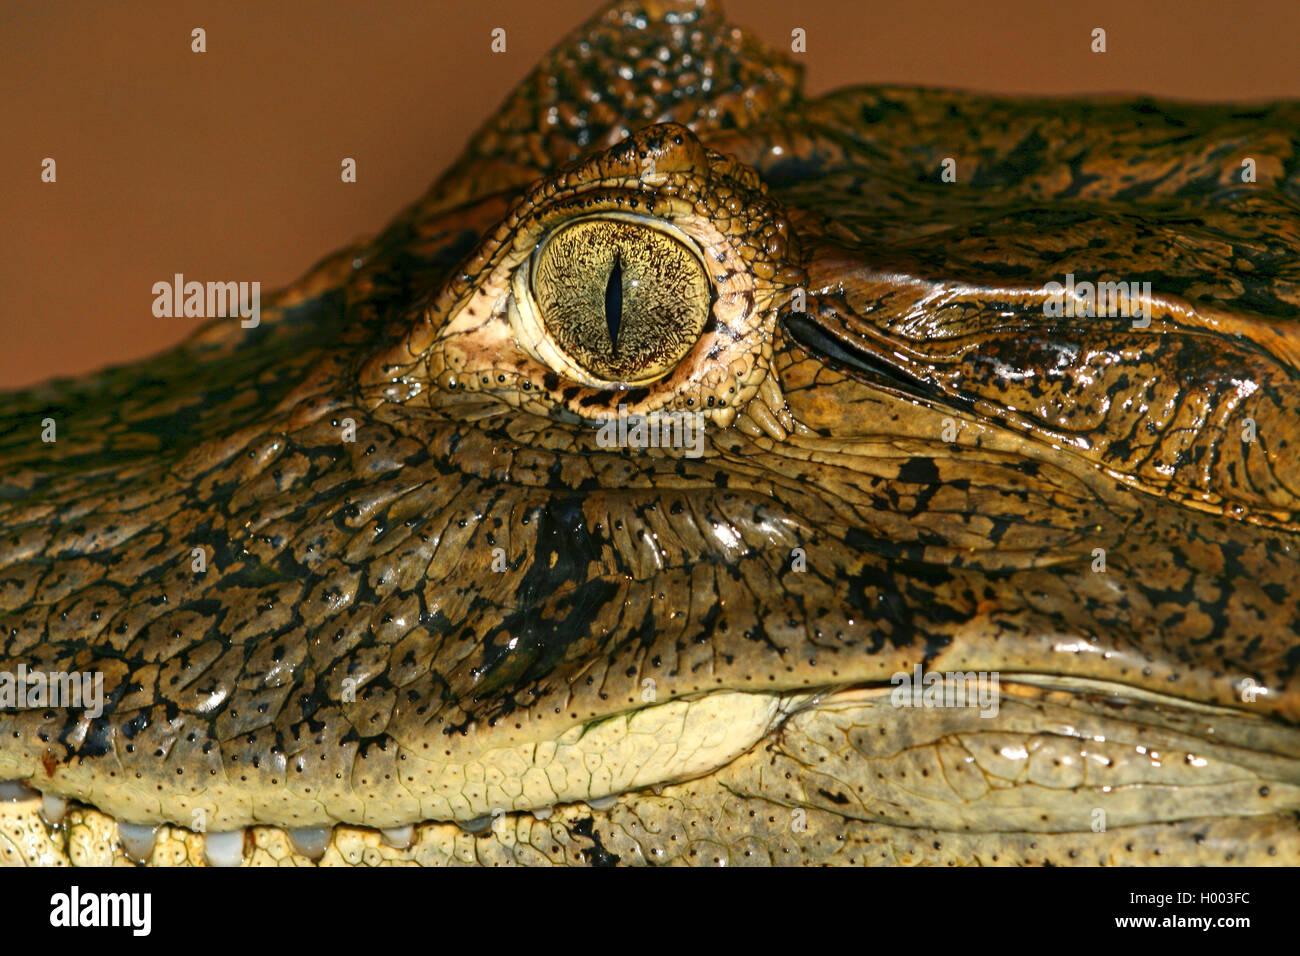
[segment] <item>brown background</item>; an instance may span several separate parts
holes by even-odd
[[[4,255],[0,257],[0,389],[140,357],[179,341],[198,320],[153,318],[151,285],[178,272],[194,280],[261,280],[264,292],[291,281],[317,259],[348,241],[378,230],[452,160],[472,131],[549,48],[597,7],[595,0],[477,0],[469,3],[340,1],[312,3],[213,2],[6,5],[0,13],[0,101],[4,108],[0,179]],[[793,26],[807,30],[806,77],[812,95],[851,83],[903,82],[1009,92],[1130,92],[1213,100],[1300,97],[1300,1],[1236,3],[1187,0],[924,2],[728,0],[731,21],[786,49]],[[358,160],[358,184],[341,184],[338,163],[347,155]],[[40,162],[46,155],[57,159],[58,183],[40,183]],[[1107,29],[1108,53],[1090,54],[1090,30]],[[207,29],[208,53],[190,53],[190,29]],[[490,53],[490,30],[507,29],[508,53]]]

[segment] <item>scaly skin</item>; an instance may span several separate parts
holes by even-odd
[[[1300,106],[1200,106],[1117,100],[1031,101],[912,89],[855,89],[805,101],[796,66],[725,23],[712,5],[618,2],[562,43],[474,138],[460,161],[376,240],[340,252],[264,305],[261,328],[216,319],[180,348],[152,360],[7,396],[0,460],[0,670],[102,671],[107,701],[101,718],[60,707],[0,710],[0,776],[78,803],[52,831],[29,801],[2,805],[0,859],[10,862],[201,862],[212,835],[246,828],[244,862],[427,863],[1300,863],[1300,539],[1297,317],[1300,313]],[[572,219],[611,211],[668,221],[698,244],[713,273],[714,313],[699,342],[663,379],[628,391],[589,388],[549,368],[511,332],[511,279],[543,237]],[[601,447],[597,428],[624,404],[629,412],[701,411],[708,423],[703,454]],[[915,668],[1001,675],[998,710],[893,707],[890,676]],[[1046,284],[1082,279],[1152,283],[1152,319],[1052,317]],[[160,829],[153,848],[123,845],[116,822]],[[1256,160],[1258,182],[1241,182],[1243,158]],[[57,422],[57,443],[40,441],[44,418]]]

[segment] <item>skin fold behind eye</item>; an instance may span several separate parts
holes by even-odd
[[[644,382],[671,370],[697,341],[709,317],[711,292],[708,279],[696,254],[678,240],[657,229],[629,221],[614,219],[585,219],[564,227],[541,245],[533,271],[531,290],[548,332],[567,355],[593,375],[612,382]]]

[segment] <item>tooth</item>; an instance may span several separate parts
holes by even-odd
[[[41,815],[46,822],[52,826],[57,826],[62,820],[67,808],[67,799],[58,796],[49,794],[42,794],[41,798],[42,802]]]
[[[127,856],[139,863],[147,863],[153,852],[159,827],[156,826],[118,822],[119,840],[123,850]]]
[[[238,867],[242,861],[244,838],[244,830],[206,833],[204,843],[204,856],[209,865],[216,867]]]
[[[743,414],[737,418],[736,427],[747,435],[752,438],[756,438],[766,433],[748,414]]]
[[[532,815],[539,821],[544,821],[550,819],[554,811],[554,807],[546,807],[544,808],[536,808],[531,811]]]
[[[789,410],[785,398],[773,375],[767,375],[760,387],[758,398],[777,419],[785,429],[792,429],[798,424]]]
[[[289,839],[295,852],[312,860],[318,860],[323,856],[329,844],[331,836],[331,827],[314,827],[312,828],[292,828],[287,831]]]
[[[399,849],[408,849],[413,842],[414,828],[413,824],[400,827],[380,829],[382,841],[391,847]]]
[[[39,798],[40,794],[28,786],[23,780],[9,780],[0,782],[0,802],[23,802]]]
[[[605,811],[610,809],[616,805],[617,801],[617,795],[611,795],[601,798],[589,799],[587,802],[592,809],[599,811]]]
[[[462,821],[460,820],[455,821],[458,826],[467,833],[476,834],[481,833],[489,829],[494,819],[489,815]]]
[[[754,401],[747,406],[746,411],[755,424],[770,436],[779,441],[785,440],[788,436],[786,430],[782,427],[772,410],[764,401]]]

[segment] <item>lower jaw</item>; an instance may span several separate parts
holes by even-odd
[[[39,801],[0,803],[0,865],[89,866],[137,865],[166,866],[373,866],[396,865],[450,866],[771,865],[930,865],[937,866],[1136,865],[1300,865],[1300,822],[1295,814],[1199,819],[1125,827],[1105,832],[1035,833],[959,833],[922,827],[902,827],[850,819],[820,810],[806,810],[798,828],[791,827],[791,808],[764,799],[734,797],[710,779],[665,788],[661,794],[624,795],[612,809],[602,811],[580,804],[558,807],[546,821],[525,813],[507,815],[479,834],[449,823],[427,823],[396,834],[342,825],[330,829],[322,845],[304,853],[288,830],[271,827],[248,827],[235,841],[169,826],[159,827],[146,858],[136,844],[128,851],[115,820],[91,808],[71,806],[57,827],[41,817]]]
[[[260,825],[222,833],[196,833],[178,826],[123,826],[101,811],[28,793],[0,805],[0,864],[303,865],[718,865],[791,864],[896,865],[1300,865],[1300,731],[1270,720],[1086,682],[1023,675],[1004,684],[997,713],[896,705],[890,688],[851,688],[808,699],[754,746],[710,774],[586,803],[563,803],[548,810],[502,812],[468,822],[429,822],[385,831],[343,824],[301,831]]]

